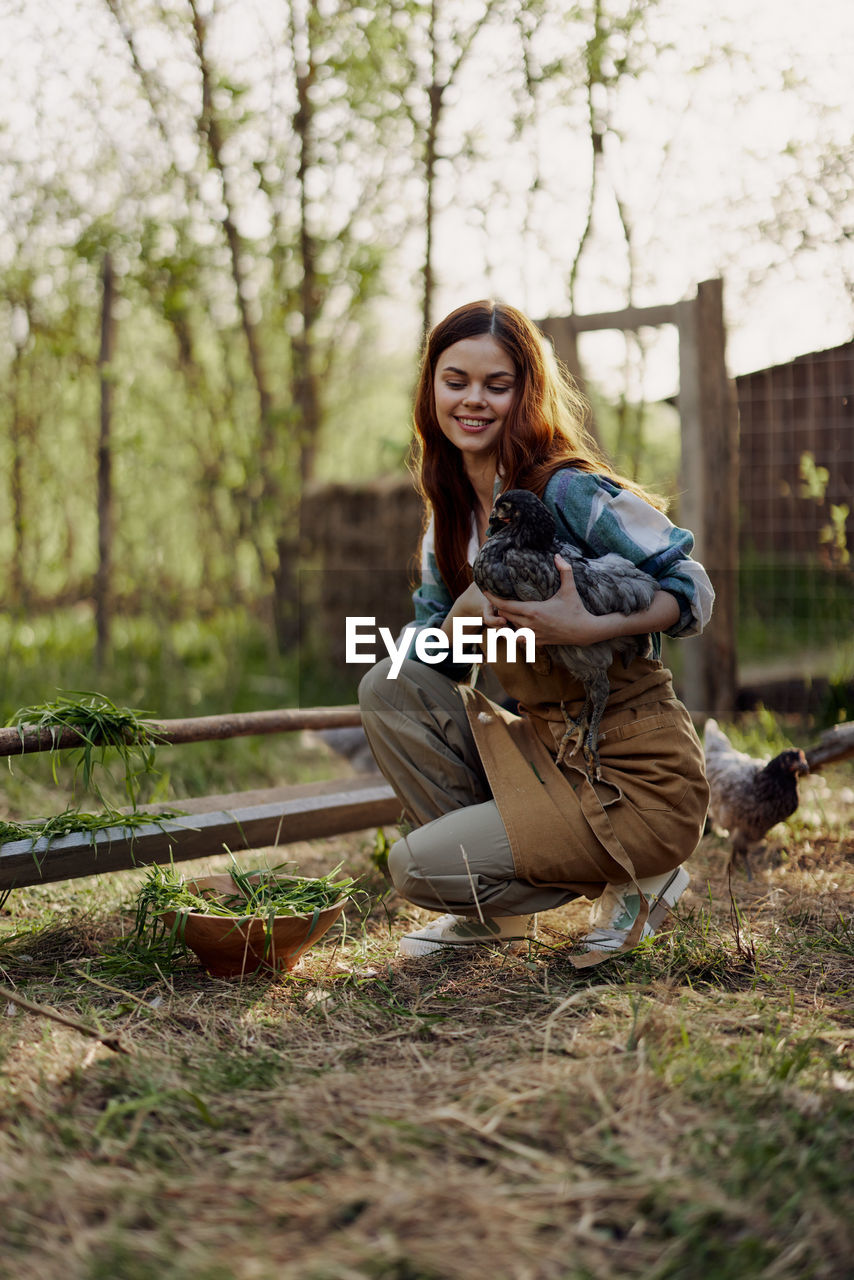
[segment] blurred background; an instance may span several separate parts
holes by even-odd
[[[493,294],[542,319],[678,304],[706,280],[722,280],[727,366],[738,411],[737,698],[797,709],[829,722],[849,715],[854,658],[851,535],[854,378],[854,86],[847,61],[854,21],[848,0],[721,0],[712,8],[684,0],[67,0],[1,0],[0,126],[0,715],[66,690],[95,689],[161,717],[351,700],[355,673],[341,668],[336,617],[379,612],[378,625],[403,623],[421,516],[406,468],[412,392],[423,330],[461,302]],[[619,469],[672,498],[674,520],[684,504],[677,330],[667,325],[578,333],[577,366],[594,406],[596,429]]]

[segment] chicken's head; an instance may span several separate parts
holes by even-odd
[[[550,512],[536,495],[529,491],[516,489],[507,491],[499,496],[493,507],[487,529],[489,535],[508,528],[518,533],[520,543],[530,548],[546,550],[550,547],[555,536],[555,522]]]

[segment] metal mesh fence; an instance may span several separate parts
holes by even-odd
[[[773,682],[851,682],[854,675],[854,471],[854,342],[736,378],[740,423],[738,616],[739,683],[758,688],[758,698],[764,701]],[[411,617],[410,595],[423,509],[408,476],[364,484],[323,485],[307,497],[304,514],[307,558],[300,574],[301,649],[307,654],[323,654],[343,679],[342,693],[349,697],[361,672],[344,664],[345,619],[350,615],[371,615],[395,632]]]
[[[737,378],[740,425],[740,513],[739,582],[740,650],[754,663],[779,664],[800,655],[805,668],[821,668],[818,674],[833,675],[835,666],[854,665],[854,569],[851,556],[852,518],[854,511],[854,342],[834,349],[802,356],[791,362]]]

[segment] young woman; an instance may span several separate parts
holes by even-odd
[[[513,307],[485,300],[460,307],[434,328],[427,341],[414,408],[421,488],[431,514],[421,543],[422,580],[414,594],[417,628],[441,628],[450,638],[455,618],[480,619],[484,626],[528,626],[537,637],[537,662],[498,660],[489,667],[520,712],[514,715],[479,691],[469,669],[420,661],[412,650],[393,680],[388,659],[364,676],[359,694],[364,726],[377,763],[396,792],[412,830],[392,847],[388,863],[394,884],[404,898],[444,914],[401,938],[400,951],[409,956],[534,936],[536,915],[582,895],[592,900],[591,930],[575,963],[584,966],[631,947],[654,931],[689,883],[682,865],[700,840],[708,802],[701,745],[658,657],[661,637],[699,634],[710,615],[714,592],[702,567],[689,557],[694,538],[664,517],[656,500],[614,473],[584,426],[586,406],[535,326]],[[570,567],[559,557],[561,589],[546,602],[526,603],[485,596],[473,582],[471,569],[499,491],[529,488],[552,511],[560,540],[573,542],[589,557],[616,551],[655,577],[660,587],[643,613],[592,615],[578,598]],[[611,665],[609,698],[599,734],[600,779],[591,779],[579,751],[554,763],[567,719],[583,706],[583,686],[563,667],[539,659],[541,645],[585,645],[600,639],[651,633],[654,656]]]

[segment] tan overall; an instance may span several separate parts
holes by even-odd
[[[504,689],[519,701],[521,716],[512,716],[469,686],[459,686],[480,757],[509,838],[517,876],[534,884],[561,886],[594,898],[603,884],[660,875],[683,862],[694,851],[702,833],[709,800],[702,749],[688,713],[673,692],[670,673],[657,660],[636,658],[627,669],[618,660],[609,671],[611,690],[598,741],[602,781],[590,782],[578,752],[556,765],[555,756],[565,728],[561,699],[570,715],[577,715],[583,703],[583,687],[563,667],[552,666],[544,653],[534,666],[522,663],[496,663],[495,671]],[[641,912],[624,948],[636,945],[649,911],[641,893]],[[574,961],[580,968],[615,954],[595,952]]]
[[[402,896],[429,909],[465,914],[519,915],[552,909],[580,895],[595,900],[609,883],[633,882],[668,871],[688,859],[701,837],[708,801],[702,750],[686,710],[674,696],[669,672],[657,661],[637,658],[627,670],[619,660],[609,671],[611,690],[598,741],[602,780],[591,784],[577,752],[556,766],[557,746],[566,728],[560,700],[572,716],[582,708],[583,689],[563,667],[554,670],[544,652],[534,665],[498,663],[494,667],[502,688],[520,701],[523,715],[514,716],[470,686],[459,684],[416,661],[405,660],[397,678],[391,680],[389,659],[377,663],[361,682],[359,694],[364,728],[378,764],[394,788],[414,829],[391,847],[388,867]],[[634,946],[644,925],[648,908],[643,907],[625,947]],[[616,952],[580,956],[574,963],[587,966]]]

